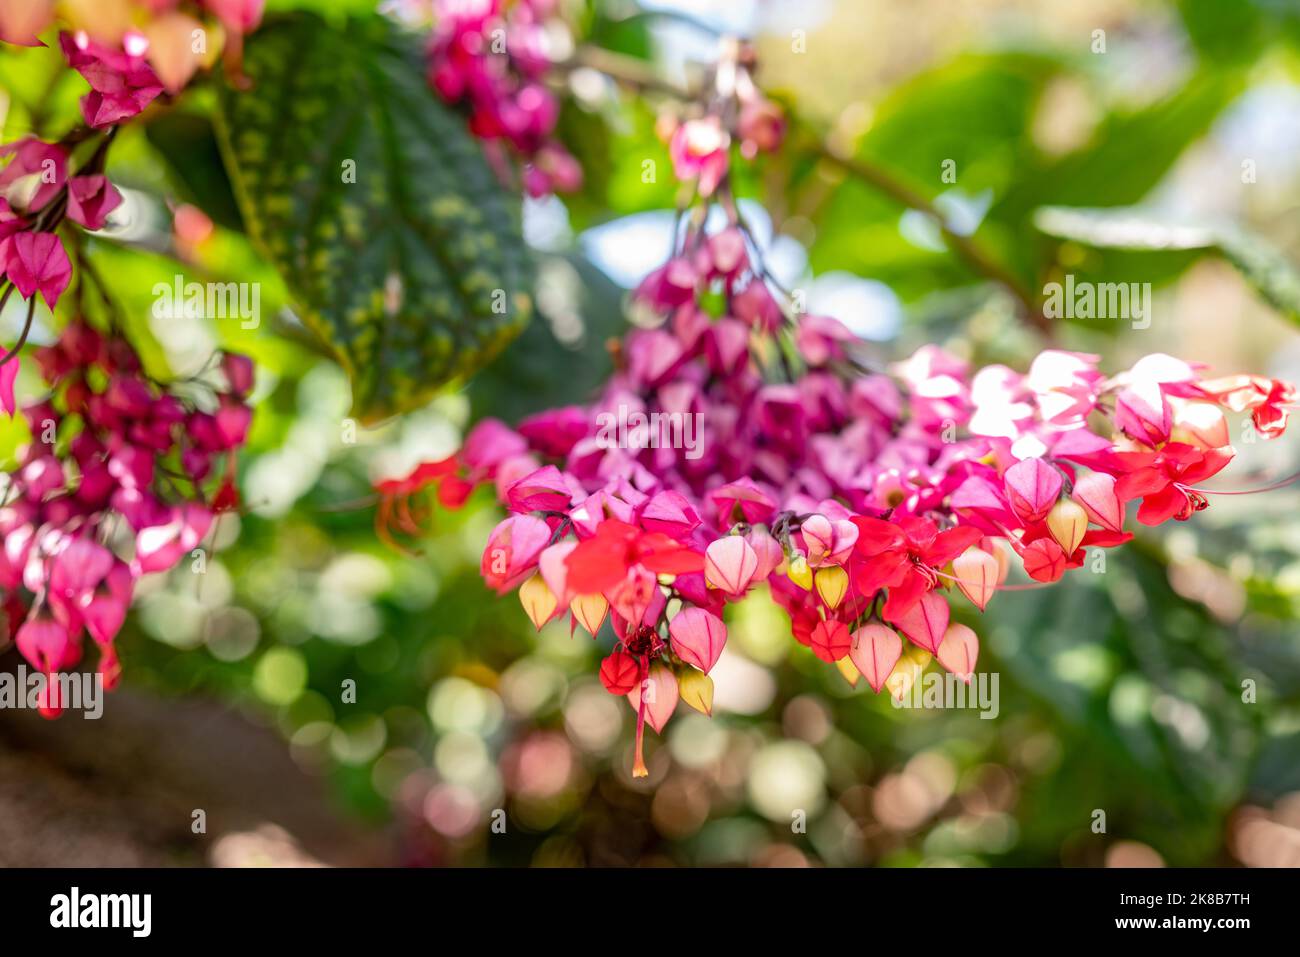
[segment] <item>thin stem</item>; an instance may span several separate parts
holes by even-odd
[[[948,248],[975,272],[999,284],[1014,298],[1024,321],[1050,340],[1053,336],[1052,326],[1033,294],[1020,279],[972,238],[953,230],[947,219],[929,199],[879,166],[857,158],[844,156],[832,148],[805,123],[792,116],[791,126],[801,126],[813,141],[812,152],[821,160],[856,178],[904,206],[924,214],[935,222]],[[620,85],[638,92],[655,92],[683,102],[697,102],[702,92],[674,83],[658,75],[650,63],[593,46],[580,46],[571,58],[556,64],[557,69],[567,73],[582,68],[594,69]]]
[[[1030,583],[1008,585],[1004,584],[994,585],[994,591],[1024,591],[1035,590],[1051,586],[1056,582],[1036,582]],[[935,570],[934,575],[958,583],[975,584],[970,580],[964,579]]]
[[[553,64],[554,68],[563,73],[570,73],[579,69],[590,69],[605,75],[618,84],[639,93],[653,92],[662,94],[674,99],[690,102],[698,99],[699,92],[677,84],[660,76],[651,64],[639,59],[610,51],[600,47],[584,45],[578,47],[570,58]]]
[[[1272,484],[1260,488],[1239,490],[1224,490],[1195,487],[1186,487],[1188,491],[1195,492],[1206,495],[1247,495],[1271,491],[1291,485],[1300,480],[1300,471],[1291,475]]]
[[[35,291],[28,301],[29,305],[25,322],[20,336],[13,348],[0,358],[0,366],[4,365],[17,356],[25,344],[33,324],[34,312],[36,300]],[[9,295],[7,290],[3,297],[5,298]],[[4,299],[0,299],[1,306]]]

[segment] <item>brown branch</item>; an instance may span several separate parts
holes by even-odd
[[[820,159],[893,199],[901,205],[925,214],[935,222],[950,250],[960,258],[975,272],[999,284],[1015,299],[1024,320],[1044,335],[1051,337],[1052,327],[1033,294],[1010,270],[991,256],[972,237],[954,231],[941,211],[927,198],[880,167],[860,159],[839,155],[820,137],[813,148]]]

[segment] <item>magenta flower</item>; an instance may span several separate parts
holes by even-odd
[[[712,670],[722,652],[726,639],[726,628],[721,619],[702,608],[686,608],[679,612],[669,623],[669,631],[673,650],[682,660],[706,673]]]
[[[716,118],[708,117],[703,119],[689,120],[681,124],[674,133],[669,146],[669,150],[676,178],[683,181],[697,180],[697,188],[701,196],[711,196],[727,172],[730,137]]]
[[[1124,517],[1124,506],[1116,492],[1116,481],[1112,476],[1098,472],[1093,472],[1075,481],[1072,497],[1084,510],[1091,521],[1111,532],[1122,532]]]
[[[12,418],[16,409],[15,400],[15,382],[19,371],[20,359],[15,355],[5,361],[0,367],[0,408]]]
[[[75,664],[81,650],[66,626],[43,612],[29,617],[19,628],[15,637],[15,643],[19,651],[32,666],[47,676]]]
[[[21,232],[8,239],[8,252],[6,268],[9,277],[24,299],[30,299],[38,290],[47,305],[52,311],[70,282],[72,269],[68,257],[58,236],[52,233]]]
[[[13,223],[11,207],[34,213],[40,211],[63,187],[66,177],[67,151],[59,145],[46,143],[33,137],[27,137],[0,147],[0,157],[12,156],[11,160],[0,173],[0,193],[6,201],[3,217]]]
[[[1027,458],[1006,470],[1004,477],[1007,498],[1012,509],[1023,522],[1030,523],[1044,520],[1059,497],[1063,481],[1059,471],[1040,458]]]
[[[122,195],[102,174],[89,176],[75,176],[68,183],[68,217],[91,231],[102,229],[108,215],[122,203]]]
[[[113,50],[91,39],[84,33],[60,34],[60,44],[67,62],[84,77],[91,86],[91,92],[81,99],[82,112],[88,126],[103,128],[139,114],[164,90],[163,85],[145,58],[149,43],[140,33],[128,32],[123,39],[122,49]]]

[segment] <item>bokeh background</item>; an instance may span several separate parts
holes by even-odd
[[[681,707],[662,738],[648,734],[649,779],[630,779],[633,712],[594,678],[608,645],[551,625],[535,635],[516,599],[488,593],[476,573],[483,542],[500,515],[486,488],[460,513],[437,512],[418,556],[390,552],[373,536],[370,481],[454,450],[469,423],[584,399],[609,369],[606,340],[626,328],[625,291],[667,254],[674,186],[641,182],[644,158],[670,168],[654,132],[655,106],[577,70],[561,128],[588,175],[581,195],[527,204],[525,230],[540,260],[540,318],[490,369],[422,411],[374,431],[341,429],[350,402],[345,376],[304,341],[278,279],[248,246],[196,90],[190,103],[124,130],[110,170],[129,197],[131,228],[93,243],[103,272],[125,303],[141,350],[155,368],[185,375],[221,345],[249,352],[259,363],[255,428],[240,467],[248,514],[225,517],[203,574],[186,565],[146,583],[120,644],[126,678],[100,722],[0,711],[0,864],[815,865],[1300,865],[1300,488],[1218,500],[1190,523],[1140,537],[1049,591],[999,594],[980,621],[981,669],[999,673],[1000,712],[897,710],[800,648],[762,594],[734,607],[712,720]],[[932,341],[974,361],[1025,365],[1043,342],[1017,318],[1007,293],[948,251],[931,221],[816,157],[824,143],[927,196],[1033,294],[1059,278],[1153,283],[1153,323],[1060,321],[1052,332],[1062,346],[1101,353],[1113,371],[1152,351],[1300,381],[1299,281],[1291,264],[1300,259],[1300,9],[1286,0],[1075,0],[610,1],[566,4],[580,37],[684,83],[726,32],[755,39],[763,84],[801,117],[781,158],[741,172],[739,188],[776,272],[807,293],[809,310],[834,313],[889,359]],[[62,128],[84,87],[26,52],[0,56],[3,137]],[[175,276],[261,282],[263,326],[152,318],[152,286]],[[1242,443],[1222,487],[1250,487],[1293,472],[1300,457],[1292,439]],[[1105,214],[1084,214],[1087,230],[1061,227],[1051,207],[1131,208],[1122,243]],[[1206,240],[1169,244],[1169,227],[1191,223]],[[275,7],[364,8],[365,3],[270,3]],[[12,426],[0,446],[8,457],[25,436]],[[195,808],[206,809],[207,833],[191,832]],[[18,665],[13,648],[0,650],[0,669]],[[807,829],[792,829],[792,809],[807,811]],[[940,179],[945,160],[955,161],[956,183]]]

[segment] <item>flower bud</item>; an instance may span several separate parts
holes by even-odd
[[[956,584],[965,596],[983,612],[996,591],[999,580],[999,564],[997,558],[980,548],[970,547],[953,561],[953,569],[957,579]]]
[[[572,601],[570,607],[575,620],[594,637],[602,626],[608,611],[608,601],[599,593],[576,596]]]
[[[688,669],[678,677],[678,687],[681,700],[694,709],[706,715],[711,716],[712,712],[714,689],[714,683],[708,675],[694,669]]]
[[[1047,518],[1048,527],[1052,536],[1062,548],[1067,556],[1072,555],[1078,548],[1087,530],[1088,516],[1084,509],[1072,499],[1061,498],[1051,510]]]
[[[902,640],[894,630],[876,621],[863,626],[853,633],[849,657],[875,693],[879,691],[893,671],[903,650]]]
[[[709,587],[720,589],[729,595],[742,596],[756,576],[759,564],[758,555],[743,537],[734,535],[718,539],[707,547],[705,559],[705,578]]]
[[[540,630],[541,626],[551,619],[558,606],[558,600],[547,585],[539,571],[530,577],[520,586],[519,597],[523,608],[536,629]]]
[[[832,565],[820,569],[816,572],[815,579],[817,591],[821,598],[828,608],[835,609],[839,606],[848,590],[849,580],[847,572],[840,566]]]
[[[937,651],[936,657],[944,668],[968,684],[973,674],[978,656],[979,646],[978,639],[973,630],[967,626],[959,623],[951,623],[947,629]]]
[[[789,559],[787,573],[790,580],[804,590],[811,590],[813,583],[812,572],[808,565],[806,558],[801,554],[796,553]]]

